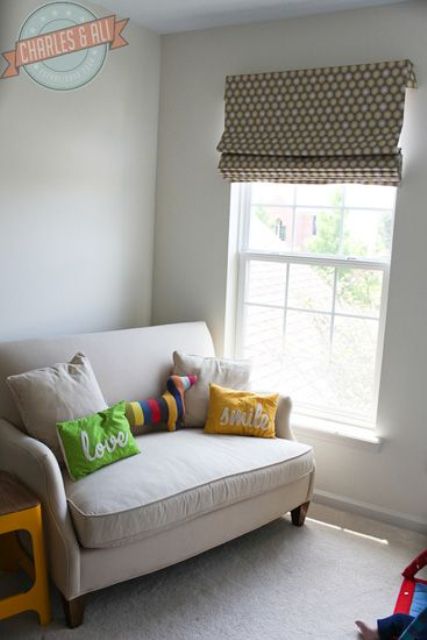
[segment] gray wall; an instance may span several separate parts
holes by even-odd
[[[21,71],[22,76],[0,81],[0,340],[24,337],[142,325],[149,323],[151,314],[153,238],[160,54],[160,37],[147,30],[129,23],[124,33],[130,45],[110,53],[102,72],[87,86],[71,92],[51,91],[36,85]],[[41,2],[29,0],[0,0],[0,51],[10,51],[23,20]],[[100,9],[98,15],[108,15]]]
[[[312,438],[318,461],[317,489],[330,497],[352,502],[353,507],[383,512],[384,517],[404,518],[416,525],[427,520],[427,442],[426,379],[427,345],[426,330],[427,308],[427,282],[425,276],[427,217],[425,205],[427,165],[427,2],[420,2],[301,18],[267,24],[209,30],[166,36],[162,44],[161,100],[153,308],[153,322],[207,319],[220,351],[223,345],[229,220],[229,187],[218,174],[216,145],[222,132],[224,79],[227,74],[253,72],[410,58],[415,64],[420,88],[411,96],[405,133],[405,177],[398,194],[387,327],[379,408],[379,428],[386,441],[380,450],[365,445]]]

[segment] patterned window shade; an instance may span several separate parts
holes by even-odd
[[[401,175],[401,154],[398,144],[403,121],[406,87],[416,87],[413,65],[408,59],[369,64],[246,75],[228,76],[226,80],[225,103],[225,130],[218,146],[221,156],[219,168],[225,178],[237,182],[261,181],[299,183],[355,183],[393,185],[399,184]]]

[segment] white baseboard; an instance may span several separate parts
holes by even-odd
[[[427,533],[427,521],[411,515],[387,509],[368,503],[356,500],[325,491],[321,490],[315,490],[313,501],[319,504],[347,511],[387,523],[393,525],[405,528],[425,534]]]

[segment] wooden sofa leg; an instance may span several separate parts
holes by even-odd
[[[311,502],[306,502],[291,511],[292,524],[295,526],[300,527],[304,525],[305,520],[306,516],[310,503]]]
[[[80,626],[83,621],[85,604],[85,600],[84,595],[71,600],[67,600],[61,593],[63,607],[66,620],[67,624],[70,628],[74,628]]]

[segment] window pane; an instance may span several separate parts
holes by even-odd
[[[341,209],[328,209],[324,210],[320,209],[296,209],[294,251],[314,255],[335,255],[339,253],[340,249],[341,227]]]
[[[288,299],[288,306],[302,309],[331,312],[332,306],[334,268],[314,265],[302,265],[290,264]]]
[[[284,315],[283,311],[259,306],[244,306],[244,330],[242,338],[243,348],[243,357],[248,358],[252,361],[252,365],[257,374],[255,382],[256,388],[269,390],[277,388],[277,382],[280,378],[282,368],[283,336],[283,323]]]
[[[383,282],[383,272],[378,270],[369,270],[353,268],[337,268],[337,286],[336,309],[337,312],[359,315],[367,315],[379,318],[381,302]]]
[[[353,208],[374,208],[392,210],[394,209],[395,195],[396,191],[395,187],[367,185],[350,184],[345,186],[345,206]]]
[[[291,184],[259,183],[255,183],[251,185],[251,200],[253,204],[270,205],[292,205],[294,201],[294,196],[295,186]]]
[[[391,251],[392,229],[392,218],[391,211],[379,211],[350,209],[345,211],[344,215],[343,254],[348,256],[377,258],[389,256]]]
[[[375,377],[375,366],[378,332],[378,321],[337,317],[335,318],[331,370],[331,374],[338,406],[345,407],[346,411],[351,412],[367,417],[371,415]]]
[[[341,206],[343,201],[343,185],[298,185],[296,192],[296,203],[297,205],[321,207],[322,206]]]
[[[309,366],[309,362],[314,363],[321,364],[324,371],[329,358],[329,345],[330,325],[331,319],[329,315],[319,314],[311,314],[295,311],[288,311],[286,318],[285,351],[286,357],[296,362],[301,360],[301,370],[307,373]]]
[[[284,306],[286,275],[286,265],[278,263],[253,260],[249,262],[247,275],[248,281],[246,302]]]
[[[318,406],[323,404],[329,407],[334,406],[334,390],[328,378],[328,371],[330,359],[330,336],[331,316],[320,314],[310,314],[292,311],[287,311],[284,362],[280,384],[280,388],[283,393],[291,396],[292,400],[301,406],[305,406],[314,404]]]
[[[277,252],[290,251],[292,247],[292,230],[293,212],[291,207],[273,207],[257,205],[251,208],[249,236],[249,248],[255,250],[265,250],[273,252]]]

